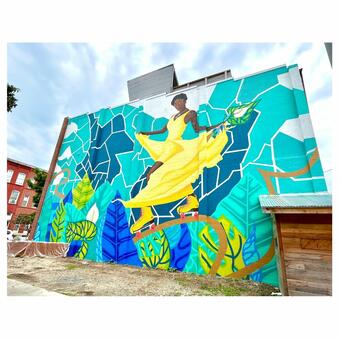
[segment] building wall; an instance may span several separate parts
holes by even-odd
[[[207,132],[195,133],[191,125],[187,125],[183,135],[174,145],[167,140],[168,132],[151,136],[150,148],[135,134],[141,131],[155,131],[168,124],[176,110],[170,104],[176,92],[113,108],[104,109],[70,119],[60,151],[53,179],[49,185],[34,238],[38,241],[66,241],[71,243],[69,255],[97,261],[107,261],[165,269],[173,268],[186,272],[245,278],[278,285],[277,265],[274,252],[273,225],[270,217],[262,213],[258,199],[259,194],[327,191],[309,114],[307,102],[298,65],[280,67],[236,80],[230,79],[213,84],[182,90],[188,96],[187,107],[196,110],[200,126],[210,126],[227,120],[233,129],[216,131],[208,139]],[[129,230],[140,215],[139,205],[151,204],[157,226],[155,231],[144,233],[139,240]],[[199,219],[190,218],[180,219],[176,209],[185,203],[191,185],[199,201]],[[155,161],[165,155],[171,155],[151,177],[150,182],[146,184],[146,174]],[[142,198],[133,206],[128,206],[136,196]],[[153,195],[157,197],[153,202],[146,200]]]
[[[12,170],[14,171],[10,182],[7,182],[7,215],[12,214],[11,218],[8,222],[8,229],[14,230],[15,225],[15,221],[17,217],[21,214],[30,214],[36,212],[36,207],[33,206],[33,196],[35,195],[35,191],[29,188],[26,181],[33,178],[34,176],[33,168],[14,161],[7,160],[7,170]],[[13,190],[19,191],[20,193],[16,204],[10,204],[9,201],[11,194]],[[18,178],[19,173],[25,173],[26,176],[23,185],[16,184],[17,176]],[[27,207],[22,206],[25,194],[29,196]],[[24,226],[20,226],[19,232],[23,231]]]

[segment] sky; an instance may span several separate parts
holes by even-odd
[[[7,78],[9,83],[21,89],[17,95],[18,105],[7,117],[7,145],[8,157],[48,170],[64,117],[72,117],[80,114],[97,111],[103,107],[114,106],[128,103],[127,81],[133,78],[170,64],[174,64],[178,80],[180,84],[231,68],[234,79],[285,64],[297,64],[302,68],[307,98],[328,190],[332,192],[332,153],[330,132],[334,114],[331,106],[332,84],[332,69],[323,43],[253,43],[120,43],[111,44],[101,43],[90,44],[80,43],[8,43],[7,48]]]

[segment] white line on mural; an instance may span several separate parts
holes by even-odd
[[[238,97],[244,82],[244,79],[242,79],[240,83],[240,85],[237,92],[235,99],[236,104],[242,104],[238,101]]]
[[[255,101],[258,97],[271,90],[279,86],[281,84],[276,83],[278,84],[276,84],[261,92],[256,95],[252,100],[253,101]]]

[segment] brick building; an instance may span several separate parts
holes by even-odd
[[[35,205],[33,201],[33,196],[35,195],[35,191],[29,188],[27,182],[28,179],[33,179],[34,175],[34,168],[36,167],[11,159],[7,158],[7,225],[8,229],[15,230],[21,234],[28,226],[20,225],[16,225],[15,221],[19,215],[27,215],[36,212],[37,207]]]

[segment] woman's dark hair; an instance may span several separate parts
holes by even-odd
[[[181,93],[177,95],[172,99],[171,104],[171,105],[175,105],[174,104],[177,99],[182,99],[187,100],[187,95],[183,93]]]

